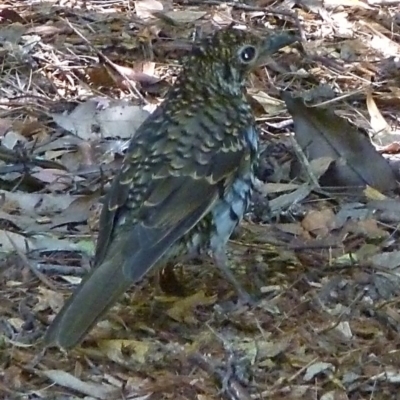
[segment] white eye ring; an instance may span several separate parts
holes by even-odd
[[[239,57],[241,62],[245,64],[247,64],[253,61],[256,57],[258,53],[256,48],[254,46],[250,45],[244,45],[239,51]]]

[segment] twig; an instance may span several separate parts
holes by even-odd
[[[98,57],[102,60],[110,67],[120,75],[128,82],[130,87],[139,99],[139,100],[145,104],[148,104],[148,102],[141,94],[137,88],[133,85],[131,81],[124,72],[117,68],[115,66],[113,62],[101,52],[94,47],[85,36],[81,33],[70,23],[68,19],[61,19],[67,23],[70,28],[98,55]]]
[[[55,285],[47,279],[47,277],[34,266],[32,265],[24,253],[19,249],[14,241],[11,237],[7,232],[4,232],[6,236],[14,248],[16,252],[23,262],[39,280],[52,290],[56,291],[57,289]]]
[[[314,173],[306,156],[294,137],[290,134],[290,139],[293,147],[299,160],[303,166],[307,173],[311,184],[313,189],[317,189],[321,187],[320,186],[317,178]]]
[[[0,160],[6,163],[10,163],[14,164],[21,163],[28,169],[30,163],[31,164],[44,168],[50,168],[55,169],[66,170],[66,167],[59,163],[50,160],[46,160],[36,157],[28,155],[24,149],[20,149],[20,151],[12,150],[0,145]]]

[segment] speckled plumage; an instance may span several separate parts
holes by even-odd
[[[94,267],[64,306],[50,326],[45,338],[46,344],[56,344],[66,349],[75,346],[99,319],[131,285],[141,279],[151,268],[165,265],[169,261],[190,254],[210,251],[229,279],[235,284],[234,279],[224,266],[225,246],[233,230],[243,216],[249,204],[253,183],[253,169],[257,159],[258,141],[254,118],[245,96],[245,79],[249,71],[260,63],[262,57],[289,43],[288,38],[275,42],[270,38],[261,38],[250,33],[232,28],[228,28],[203,41],[194,48],[175,84],[160,107],[144,122],[131,142],[122,166],[106,197],[101,217]]]

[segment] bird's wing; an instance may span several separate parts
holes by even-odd
[[[98,261],[115,258],[121,260],[117,265],[122,264],[125,276],[133,282],[138,280],[163,256],[170,246],[189,231],[210,209],[218,198],[230,185],[236,170],[243,161],[245,152],[242,146],[238,145],[229,151],[225,149],[216,150],[210,158],[210,162],[202,172],[194,165],[190,168],[186,167],[177,173],[160,170],[152,175],[142,202],[134,212],[134,218],[129,216],[129,195],[130,189],[134,183],[131,178],[133,165],[123,172],[115,182],[105,205],[106,209],[102,215],[102,220],[109,230],[104,229],[100,235],[108,235],[100,238],[98,242]],[[103,244],[109,242],[108,246]]]
[[[55,343],[64,348],[70,348],[78,344],[97,321],[133,283],[145,275],[163,255],[209,211],[217,199],[231,185],[235,172],[241,163],[248,162],[248,156],[244,144],[238,141],[217,146],[203,154],[192,154],[177,161],[176,155],[167,142],[158,156],[145,134],[147,129],[146,124],[142,128],[143,134],[133,141],[123,166],[105,200],[100,221],[100,233],[98,241],[94,267],[66,303],[49,328],[45,338],[47,345]],[[159,162],[155,162],[153,157],[158,157]]]

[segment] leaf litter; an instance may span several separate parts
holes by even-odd
[[[155,0],[95,2],[15,2],[0,9],[0,56],[2,60],[0,95],[0,301],[2,350],[0,397],[6,399],[265,399],[396,399],[400,367],[398,361],[399,303],[400,293],[398,231],[400,209],[396,193],[399,176],[398,87],[399,28],[396,3],[359,1],[247,3],[211,1],[159,1]],[[160,288],[174,289],[175,282],[159,282],[152,275],[123,298],[78,348],[66,354],[58,350],[42,352],[41,341],[44,330],[89,267],[97,231],[101,199],[120,164],[130,136],[161,101],[179,71],[181,58],[190,50],[193,34],[207,34],[234,21],[263,29],[292,31],[303,38],[301,45],[283,49],[268,62],[268,68],[255,72],[248,82],[248,95],[263,135],[258,188],[251,211],[233,237],[229,249],[235,274],[259,299],[254,307],[236,305],[231,287],[206,263],[175,266],[183,287],[180,298],[160,292]]]

